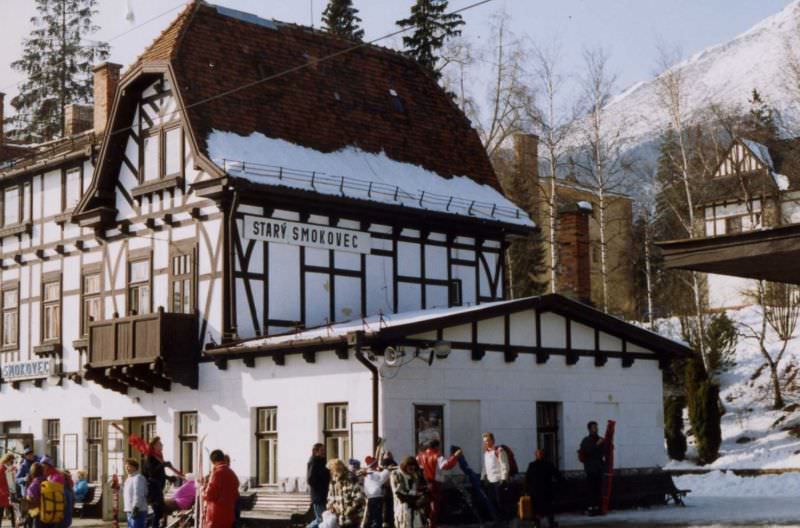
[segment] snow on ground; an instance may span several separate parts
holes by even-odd
[[[723,441],[719,460],[702,468],[721,469],[729,468],[744,469],[773,469],[800,468],[800,408],[789,412],[772,410],[769,369],[764,367],[764,360],[759,350],[757,341],[739,336],[734,359],[736,365],[720,374],[721,397],[727,412],[722,418]],[[784,397],[787,405],[800,403],[800,387],[794,379],[800,367],[800,335],[789,342],[781,371],[784,387]],[[728,312],[728,316],[743,330],[745,325],[759,327],[761,314],[758,307],[752,306]],[[668,337],[675,337],[681,335],[675,319],[659,323],[659,332]],[[667,464],[666,469],[700,469],[691,461],[673,462]],[[774,352],[781,344],[774,336],[770,336],[769,349]],[[695,452],[691,447],[688,454],[690,459]],[[690,446],[693,444],[693,438],[689,436]],[[800,496],[800,486],[796,492]]]
[[[800,473],[787,473],[780,475],[767,475],[756,477],[738,477],[729,472],[714,471],[708,474],[683,476],[674,478],[677,488],[692,490],[685,500],[686,508],[673,505],[635,510],[613,511],[606,516],[590,518],[573,514],[560,516],[558,520],[563,525],[640,525],[644,524],[707,525],[717,526],[742,524],[763,526],[772,524],[793,525],[800,522]]]

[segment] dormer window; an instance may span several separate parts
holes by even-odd
[[[141,182],[146,183],[161,179],[174,178],[182,178],[184,161],[182,128],[178,125],[174,125],[149,131],[142,139],[141,158]]]

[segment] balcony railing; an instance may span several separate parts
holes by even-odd
[[[196,389],[199,354],[199,345],[197,335],[196,315],[166,312],[160,307],[156,313],[97,321],[89,323],[88,346],[88,363],[86,367],[86,377],[107,387],[122,392],[128,387],[138,388],[149,392],[154,388],[168,389],[173,380]]]

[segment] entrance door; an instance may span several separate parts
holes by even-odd
[[[450,435],[447,446],[442,445],[442,449],[445,454],[449,454],[449,444],[456,445],[462,448],[465,458],[474,471],[479,472],[482,464],[482,449],[480,409],[480,400],[451,400],[450,405],[450,418],[451,425],[449,429]]]
[[[149,417],[127,418],[128,426],[127,430],[144,439],[148,444],[156,435],[156,417]],[[140,468],[144,461],[144,455],[135,448],[126,442],[126,457],[133,458],[140,462]]]
[[[112,518],[113,508],[113,492],[111,488],[112,478],[116,475],[121,486],[125,470],[124,465],[127,452],[127,444],[126,437],[128,433],[125,420],[104,420],[102,424],[103,432],[103,459],[101,477],[101,484],[103,492],[102,503],[103,519],[108,520]],[[122,505],[120,501],[120,514],[122,514]]]

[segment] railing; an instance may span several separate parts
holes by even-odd
[[[196,348],[195,315],[164,312],[161,308],[153,314],[137,315],[92,322],[89,326],[89,338],[88,353],[90,367],[109,367],[150,363],[160,358],[165,359],[181,353],[192,354]]]
[[[527,214],[518,208],[497,205],[496,203],[485,202],[454,196],[438,194],[423,190],[409,192],[396,185],[344,176],[331,175],[324,172],[301,170],[244,161],[221,159],[222,167],[227,174],[245,176],[250,175],[274,180],[275,184],[298,188],[309,189],[320,193],[392,203],[421,208],[496,219],[500,221],[519,221],[528,218]]]

